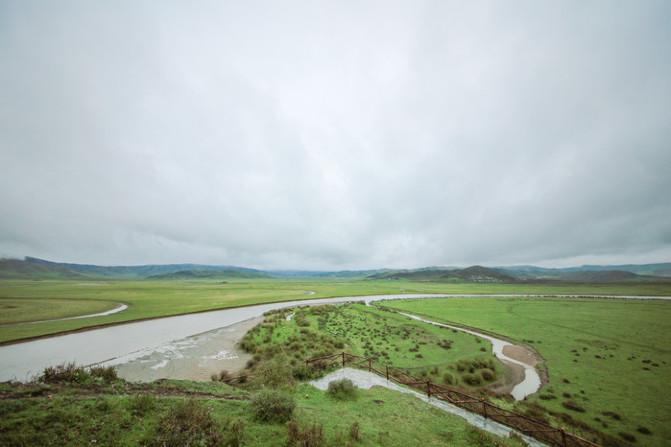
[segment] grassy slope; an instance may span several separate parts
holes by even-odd
[[[13,304],[18,300],[27,304],[26,308],[12,311],[12,321],[24,321],[35,306],[30,299],[62,299],[92,301],[124,302],[130,305],[129,310],[113,315],[75,320],[24,325],[6,325],[0,328],[0,342],[53,333],[98,325],[146,318],[274,301],[315,298],[331,296],[389,293],[418,293],[422,292],[469,293],[573,293],[671,295],[671,285],[643,284],[596,285],[578,284],[529,285],[519,284],[453,284],[401,281],[340,280],[326,279],[303,280],[289,279],[258,279],[245,281],[232,281],[226,284],[216,281],[139,281],[125,280],[103,281],[44,281],[0,280],[0,305],[11,299]],[[49,318],[75,314],[79,312],[60,306]],[[311,295],[305,294],[307,290],[316,291]]]
[[[617,436],[619,432],[634,433],[641,445],[658,446],[671,444],[671,402],[666,398],[671,374],[671,303],[659,301],[638,301],[555,299],[507,299],[480,298],[476,299],[445,299],[386,302],[387,306],[427,315],[440,320],[455,322],[482,328],[522,341],[533,342],[533,346],[545,357],[551,381],[540,395],[554,395],[557,399],[541,400],[537,395],[530,399],[551,410],[569,412],[572,416]],[[586,413],[572,412],[562,407],[563,393],[570,393],[573,400],[586,409]],[[653,436],[640,434],[636,431],[640,425],[652,430]],[[612,411],[622,416],[621,422],[603,414],[604,411]],[[595,417],[605,422],[607,427],[598,422]]]
[[[243,400],[232,400],[203,396],[196,398],[208,407],[219,426],[223,428],[230,419],[242,419],[245,425],[243,445],[250,447],[261,446],[287,446],[287,431],[284,424],[265,424],[254,420],[244,393],[222,384],[171,381],[161,384],[152,384],[144,392],[158,395],[151,406],[138,413],[135,397],[124,391],[122,385],[97,387],[95,391],[71,387],[59,388],[31,385],[19,389],[0,384],[0,393],[24,391],[27,397],[0,400],[0,446],[43,445],[77,446],[94,444],[100,446],[134,446],[151,437],[161,415],[166,414],[174,404],[184,399],[179,393],[195,389],[201,392],[242,396]],[[359,390],[355,401],[335,401],[325,393],[307,385],[299,385],[294,392],[297,402],[294,418],[302,425],[317,423],[323,425],[328,445],[341,446],[347,443],[350,424],[358,422],[361,428],[361,440],[356,446],[398,446],[419,445],[436,446],[448,444],[455,447],[480,446],[519,446],[515,442],[483,435],[469,426],[461,419],[438,410],[412,397],[383,389]],[[29,397],[31,386],[35,390],[38,397]]]

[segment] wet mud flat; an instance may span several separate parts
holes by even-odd
[[[146,354],[139,353],[135,358],[127,362],[115,365],[119,376],[129,381],[146,382],[164,378],[194,380],[210,380],[211,375],[226,370],[233,373],[244,368],[251,355],[238,348],[237,344],[246,332],[261,322],[264,318],[258,317],[222,328],[217,329],[171,342],[150,351]]]

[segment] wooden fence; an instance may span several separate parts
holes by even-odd
[[[552,446],[563,447],[599,447],[599,445],[574,434],[552,426],[547,423],[513,411],[501,408],[482,398],[473,396],[451,387],[432,383],[430,380],[421,380],[398,368],[388,365],[381,367],[376,366],[371,358],[366,358],[343,352],[338,354],[307,359],[305,365],[324,369],[337,363],[341,367],[351,366],[367,370],[394,382],[420,390],[429,396],[442,400],[512,428],[522,433]]]

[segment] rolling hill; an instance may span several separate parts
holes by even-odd
[[[369,279],[402,279],[420,281],[462,282],[496,283],[499,282],[516,282],[517,278],[498,270],[481,266],[473,266],[463,269],[455,269],[437,268],[423,269],[376,274],[366,277]]]
[[[259,278],[267,278],[271,277],[262,272],[258,271],[225,270],[184,270],[170,273],[166,273],[148,276],[146,279],[168,280],[169,279],[181,280],[212,279],[236,279],[240,278],[244,279]]]
[[[27,260],[9,259],[0,259],[0,278],[7,279],[80,279],[86,276],[79,273],[58,265],[46,265],[39,263],[31,262]]]

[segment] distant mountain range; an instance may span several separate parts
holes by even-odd
[[[157,279],[179,279],[218,278],[249,278],[268,277],[269,275],[259,270],[234,266],[222,265],[178,264],[126,266],[103,266],[83,264],[59,263],[31,257],[27,257],[23,260],[9,259],[0,259],[0,278],[50,279],[105,278],[136,279],[152,278]]]
[[[226,265],[177,264],[125,266],[104,266],[84,264],[60,263],[27,256],[24,260],[14,259],[0,259],[0,279],[101,279],[108,278],[131,279],[159,279],[164,280],[215,279],[292,278],[357,278],[375,280],[398,280],[454,282],[492,283],[550,282],[606,283],[621,282],[671,282],[671,263],[618,265],[588,265],[564,268],[546,268],[529,265],[492,267],[474,266],[465,268],[451,267],[429,267],[402,270],[393,269],[328,271],[284,270],[262,270]]]

